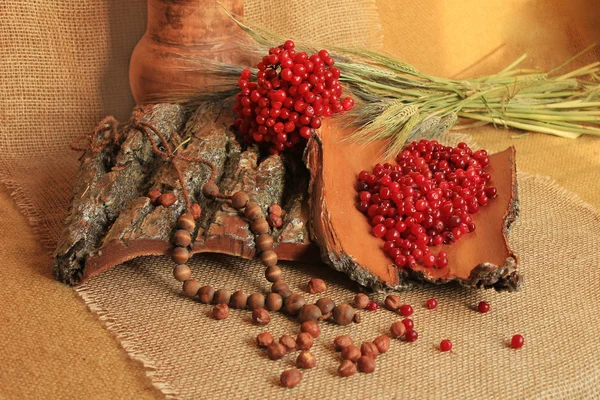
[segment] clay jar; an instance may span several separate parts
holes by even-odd
[[[184,100],[192,94],[197,95],[201,92],[211,92],[220,84],[219,80],[203,71],[203,63],[198,61],[199,57],[222,62],[249,65],[250,60],[244,60],[237,48],[238,40],[244,37],[241,31],[227,15],[216,0],[148,0],[148,18],[147,31],[134,49],[130,63],[129,76],[132,93],[137,104]],[[243,15],[243,0],[220,0],[224,7],[235,14]]]

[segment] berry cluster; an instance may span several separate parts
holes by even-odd
[[[464,143],[459,143],[456,148],[441,145],[436,141],[421,140],[410,144],[397,156],[397,165],[377,164],[371,173],[364,171],[359,172],[357,189],[359,200],[357,208],[369,218],[374,236],[384,239],[383,250],[394,262],[398,268],[407,267],[413,268],[418,264],[428,267],[445,268],[448,264],[446,251],[439,251],[436,257],[429,247],[456,242],[464,235],[477,229],[471,216],[497,195],[497,188],[487,185],[492,177],[484,170],[490,161],[485,150],[473,151]]]
[[[271,48],[266,56],[258,64],[257,83],[249,82],[252,76],[250,70],[245,69],[237,82],[241,92],[236,95],[236,103],[233,109],[237,116],[234,125],[244,137],[246,143],[268,144],[270,154],[277,154],[309,138],[312,130],[321,127],[321,116],[328,116],[351,109],[354,103],[351,97],[341,98],[342,88],[339,82],[340,70],[334,66],[334,60],[325,49],[309,57],[306,52],[296,52],[294,42],[288,39],[283,45]]]

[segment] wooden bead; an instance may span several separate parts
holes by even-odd
[[[270,282],[275,282],[280,281],[282,277],[282,273],[281,268],[276,265],[272,265],[274,266],[269,266],[265,271],[265,278]]]
[[[245,292],[241,290],[236,290],[231,297],[230,302],[230,306],[235,309],[242,309],[246,308],[247,304],[248,296]]]
[[[186,248],[182,247],[175,247],[172,252],[171,257],[173,261],[177,264],[184,264],[188,261],[190,257],[190,253],[189,252]]]
[[[208,285],[206,285],[199,289],[197,295],[201,303],[206,304],[210,304],[213,300],[215,292],[214,288]]]
[[[202,191],[203,195],[208,198],[213,196],[215,194],[219,194],[219,188],[217,184],[213,181],[209,181],[203,186]]]
[[[245,207],[249,200],[249,196],[244,192],[239,191],[239,192],[234,193],[231,198],[231,202],[233,207],[237,209],[241,209]]]
[[[252,232],[256,235],[263,234],[268,232],[270,227],[269,226],[268,222],[264,218],[260,218],[255,220],[251,223],[251,228]]]
[[[181,264],[176,266],[173,270],[173,272],[174,278],[180,282],[183,282],[190,279],[191,277],[191,269],[185,264]]]
[[[269,293],[266,298],[265,301],[265,308],[269,311],[278,311],[282,308],[283,304],[283,300],[281,296],[279,294],[275,293]]]
[[[259,308],[263,308],[265,304],[265,297],[260,293],[253,293],[248,297],[247,301],[247,305],[250,310],[253,310]]]
[[[255,203],[252,202],[247,204],[244,213],[245,217],[251,221],[253,221],[257,219],[262,218],[262,211],[259,205]]]
[[[302,295],[297,294],[293,294],[285,299],[284,303],[285,311],[289,314],[293,316],[298,315],[301,309],[305,304],[305,301]],[[280,294],[281,296],[281,291]]]
[[[186,247],[190,245],[191,243],[191,237],[190,233],[186,230],[182,229],[178,229],[173,236],[173,243],[178,246],[182,247]]]
[[[219,289],[215,292],[213,300],[214,305],[215,304],[230,304],[231,294],[227,289]]]
[[[189,232],[193,232],[196,226],[193,216],[187,213],[182,215],[178,218],[177,224],[177,228],[185,230]]]
[[[268,250],[263,252],[260,254],[260,259],[264,266],[269,267],[276,266],[276,265],[278,261],[278,257],[276,253],[272,250]]]
[[[266,233],[258,235],[255,241],[257,249],[262,252],[269,250],[271,250],[273,247],[274,240],[272,236],[267,233]]]
[[[271,287],[271,292],[276,293],[277,293],[282,290],[286,289],[289,290],[289,286],[286,282],[282,281],[276,281]]]
[[[200,283],[197,281],[193,279],[188,279],[190,280],[186,280],[183,284],[183,290],[184,294],[190,297],[195,297],[200,289]]]

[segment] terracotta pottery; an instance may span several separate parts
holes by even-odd
[[[236,39],[242,36],[240,29],[233,23],[216,0],[148,0],[148,23],[146,32],[135,48],[131,58],[129,76],[132,93],[137,104],[152,103],[163,101],[173,101],[190,93],[196,93],[200,90],[213,91],[219,84],[218,80],[202,71],[201,63],[196,62],[200,57],[230,63],[243,63],[243,59],[236,47]],[[221,0],[222,5],[235,14],[243,15],[243,0]]]

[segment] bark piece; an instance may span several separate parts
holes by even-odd
[[[489,172],[499,193],[498,197],[492,200],[473,217],[477,230],[461,239],[458,243],[440,247],[448,252],[449,265],[444,270],[428,269],[420,266],[414,269],[398,269],[381,249],[382,241],[370,234],[370,226],[366,218],[355,208],[356,198],[355,186],[358,173],[362,170],[370,170],[381,156],[385,143],[377,142],[364,146],[342,140],[349,132],[334,120],[325,120],[320,131],[310,139],[305,154],[305,162],[311,174],[310,193],[310,205],[311,233],[319,245],[322,259],[336,270],[342,271],[361,284],[377,290],[386,288],[403,289],[409,287],[412,280],[422,280],[434,283],[444,283],[455,281],[470,287],[493,287],[499,290],[517,290],[523,281],[516,270],[517,258],[508,246],[506,236],[511,224],[518,215],[515,157],[515,151],[512,147],[503,152],[490,156]]]

